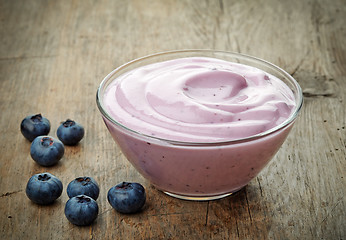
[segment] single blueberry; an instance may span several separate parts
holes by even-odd
[[[109,189],[107,196],[108,201],[113,208],[119,212],[124,213],[133,213],[137,212],[144,206],[146,199],[146,195],[144,187],[141,184],[137,183],[126,182],[122,182]]]
[[[90,197],[85,195],[77,195],[77,196],[70,198],[67,202],[65,206],[65,210],[64,210],[66,218],[73,224],[80,226],[83,226],[90,225],[97,217],[99,209],[96,201]]]
[[[63,186],[61,181],[58,178],[51,174],[46,172],[47,173],[42,173],[33,175],[29,180],[26,187],[26,194],[29,199],[38,204],[40,204],[44,205],[53,203],[55,200],[61,196],[63,190]]]
[[[33,160],[37,162],[39,164],[43,166],[51,166],[55,164],[63,157],[64,153],[64,145],[58,140],[52,137],[48,136],[39,136],[32,142],[30,150],[30,154]]]
[[[96,201],[99,195],[99,186],[95,180],[91,177],[78,177],[69,183],[67,187],[67,195],[71,198],[78,195],[86,195],[94,199]]]
[[[84,136],[84,127],[78,123],[72,120],[68,119],[66,121],[61,123],[57,130],[57,135],[60,140],[66,145],[76,145]]]
[[[37,115],[30,115],[24,118],[21,123],[20,128],[21,128],[21,132],[25,138],[32,142],[35,138],[39,136],[46,135],[50,132],[50,123],[48,119],[44,117],[40,114],[35,114]]]

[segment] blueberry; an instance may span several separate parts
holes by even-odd
[[[26,194],[29,199],[38,204],[40,204],[44,205],[53,203],[55,200],[61,196],[63,190],[63,186],[61,181],[58,178],[51,174],[46,172],[47,173],[42,173],[33,175],[29,180],[26,187]]]
[[[66,121],[61,123],[57,130],[57,135],[60,140],[66,145],[76,145],[84,136],[84,127],[78,123],[72,120],[68,119]]]
[[[58,140],[52,137],[48,136],[38,136],[31,144],[30,153],[32,158],[39,164],[43,166],[51,166],[55,164],[63,157],[64,153],[64,145]]]
[[[94,199],[96,201],[99,195],[99,187],[96,181],[91,177],[78,177],[69,183],[67,187],[67,195],[71,198],[78,195],[86,195]]]
[[[50,132],[50,123],[48,119],[44,117],[40,114],[35,114],[37,115],[32,115],[28,116],[22,120],[20,128],[23,135],[23,136],[31,142],[37,137],[39,136],[46,135]]]
[[[65,206],[65,210],[64,210],[66,218],[73,224],[80,226],[83,226],[90,225],[97,217],[99,209],[96,201],[90,197],[85,195],[77,195],[77,196],[70,198],[67,202]]]
[[[133,213],[137,212],[144,206],[146,199],[146,195],[144,187],[138,183],[122,182],[111,188],[108,192],[107,197],[108,201],[113,208],[119,212],[124,213]]]

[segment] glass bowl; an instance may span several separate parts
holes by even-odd
[[[254,179],[273,157],[285,140],[293,125],[303,104],[303,98],[301,88],[294,78],[280,68],[266,61],[253,57],[237,53],[211,50],[180,50],[154,54],[131,61],[115,69],[103,79],[97,91],[97,104],[107,128],[124,155],[139,173],[158,189],[173,197],[189,200],[209,200],[218,199],[229,195],[241,189]],[[104,93],[111,82],[117,81],[118,77],[136,68],[154,63],[186,57],[209,57],[256,67],[282,80],[291,90],[296,104],[290,116],[285,121],[273,128],[258,134],[245,138],[220,142],[183,142],[160,138],[154,136],[143,134],[120,123],[106,110],[104,99]]]

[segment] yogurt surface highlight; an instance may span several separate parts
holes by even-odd
[[[186,142],[216,142],[229,141],[249,137],[271,129],[283,122],[290,116],[295,106],[295,101],[292,91],[279,79],[259,69],[245,65],[212,58],[200,57],[189,57],[155,63],[132,70],[119,77],[108,86],[105,92],[103,101],[106,110],[112,118],[127,128],[146,135],[170,140]]]

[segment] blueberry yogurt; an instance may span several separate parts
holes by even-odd
[[[277,151],[290,131],[293,122],[289,120],[297,109],[295,93],[282,80],[270,73],[256,67],[209,57],[186,57],[146,64],[113,77],[109,75],[104,81],[108,81],[100,100],[100,106],[103,118],[111,134],[125,155],[135,168],[156,187],[170,194],[185,197],[208,198],[234,192],[243,187],[260,172]]]

